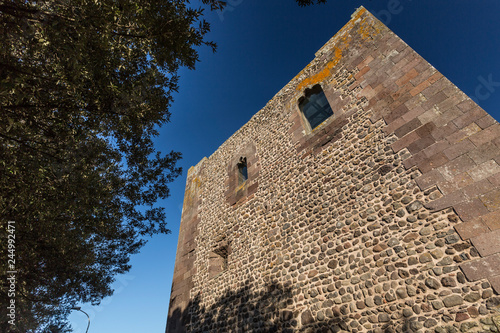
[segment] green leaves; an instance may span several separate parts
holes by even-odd
[[[0,231],[4,238],[5,223],[10,220],[17,221],[16,249],[19,286],[18,305],[25,319],[16,326],[22,332],[50,327],[62,322],[62,332],[69,308],[78,302],[98,302],[113,292],[110,288],[114,275],[125,272],[130,268],[128,261],[131,254],[136,253],[145,242],[144,236],[167,232],[164,210],[154,206],[158,199],[169,197],[168,184],[182,172],[176,165],[181,156],[178,152],[163,154],[155,151],[152,140],[157,134],[158,127],[169,120],[169,107],[178,88],[177,70],[182,66],[194,68],[198,58],[196,47],[201,45],[216,46],[203,38],[209,30],[209,24],[203,20],[203,8],[192,8],[186,1],[164,1],[107,0],[99,1],[71,0],[32,1],[14,0],[0,2],[0,162],[0,208],[1,216]],[[212,9],[222,8],[223,1],[203,0]],[[4,276],[0,291],[2,302],[7,300]],[[0,264],[3,275],[6,270],[5,261]],[[4,254],[6,241],[0,244]]]

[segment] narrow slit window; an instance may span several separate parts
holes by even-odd
[[[247,162],[246,157],[240,157],[240,159],[237,165],[238,169],[238,184],[240,185],[244,183],[248,178]]]
[[[316,85],[310,89],[306,89],[305,96],[299,99],[299,107],[301,111],[304,115],[310,125],[311,129],[315,128],[331,116],[334,114],[327,99],[320,85]]]

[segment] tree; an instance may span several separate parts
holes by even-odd
[[[296,2],[302,7],[317,4],[324,4],[328,1],[326,0],[296,0]]]
[[[129,256],[138,252],[150,235],[170,232],[166,227],[164,210],[154,205],[157,200],[169,196],[168,184],[182,172],[176,164],[181,154],[173,152],[163,155],[155,150],[152,140],[158,133],[158,127],[170,120],[168,110],[178,86],[178,69],[183,66],[193,69],[198,59],[197,46],[207,45],[216,49],[213,43],[204,39],[210,25],[203,20],[203,8],[194,8],[182,0],[105,0],[97,1],[75,0],[0,0],[0,179],[1,249],[12,261],[2,260],[0,290],[2,323],[0,327],[1,332],[27,332],[35,330],[65,332],[69,330],[66,320],[70,307],[79,302],[97,303],[103,298],[112,294],[111,286],[115,275],[129,271]],[[16,327],[4,322],[6,306],[11,299],[16,300]],[[10,285],[4,272],[16,270],[15,298],[9,296]],[[214,10],[223,8],[225,2],[218,0],[202,0],[203,4]]]

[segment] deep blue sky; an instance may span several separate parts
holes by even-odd
[[[387,0],[379,1],[329,0],[329,4],[301,8],[292,0],[271,1],[229,0],[229,6],[224,13],[207,13],[206,19],[213,25],[209,38],[218,44],[218,51],[214,54],[206,47],[200,49],[200,60],[195,71],[181,70],[180,90],[171,109],[171,122],[163,127],[156,141],[159,150],[166,152],[174,150],[184,153],[180,164],[184,169],[183,175],[171,186],[172,196],[159,204],[166,207],[171,235],[155,236],[131,262],[133,267],[129,274],[117,278],[115,295],[107,299],[98,307],[84,305],[82,309],[91,315],[90,333],[111,333],[164,332],[168,308],[187,169],[204,157],[208,157],[230,136],[253,116],[287,83],[314,58],[314,53],[325,43],[350,19],[350,15],[361,5],[377,16],[409,45],[468,95],[476,98],[480,106],[496,118],[500,119],[500,6],[499,0],[472,1],[468,0]],[[79,312],[70,316],[76,332],[85,332],[87,318]],[[484,89],[484,80],[491,80],[497,86],[490,86],[491,91]],[[396,8],[393,14],[387,15],[389,8]]]

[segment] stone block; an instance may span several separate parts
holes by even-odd
[[[446,140],[442,140],[437,142],[436,142],[430,146],[424,149],[423,152],[425,153],[426,157],[430,157],[438,153],[440,153],[447,149],[450,145]]]
[[[406,122],[401,118],[398,118],[405,124],[395,130],[394,133],[400,138],[412,131],[422,126],[422,124],[418,118],[414,118],[413,120]]]
[[[426,148],[430,146],[436,142],[434,138],[433,139],[431,135],[423,137],[422,137],[412,143],[407,147],[409,151],[413,154],[417,153]]]
[[[402,117],[405,114],[409,111],[407,107],[403,104],[401,105],[400,105],[396,108],[390,113],[384,117],[384,118],[388,124],[389,124],[398,118]]]
[[[483,129],[490,127],[490,126],[495,124],[498,123],[491,115],[486,115],[480,119],[475,121],[477,125]]]
[[[493,212],[494,211],[500,210],[500,189],[496,189],[491,191],[480,196],[480,199],[489,211]]]
[[[439,169],[444,178],[449,180],[453,178],[454,176],[467,171],[471,169],[477,165],[466,155],[461,155],[440,168]]]
[[[427,100],[426,102],[422,103],[422,107],[425,109],[429,109],[434,108],[434,107],[448,98],[444,93],[440,91],[431,97],[430,98],[426,96]],[[425,95],[426,90],[428,90],[432,88],[434,89],[436,87],[432,85],[428,88],[426,89],[421,93]]]
[[[483,179],[485,179],[495,174],[500,173],[500,166],[493,160],[489,160],[467,171],[467,172],[471,177],[473,180],[477,182]]]
[[[454,192],[444,196],[439,199],[430,202],[425,205],[427,208],[433,211],[441,210],[445,208],[451,207],[461,203],[467,200],[465,196],[462,191],[456,191]]]
[[[438,153],[426,159],[417,165],[419,169],[422,173],[425,173],[432,170],[445,164],[449,161],[447,157],[442,153]]]
[[[481,258],[461,264],[460,267],[463,272],[469,281],[475,281],[486,278],[492,277],[500,274],[500,254],[495,254],[487,257]]]
[[[471,157],[475,163],[479,165],[480,164],[486,162],[486,161],[494,159],[500,156],[500,149],[497,145],[492,142],[487,142],[481,146],[474,149],[469,152],[468,153],[469,157]]]
[[[495,275],[497,276],[492,276],[488,277],[488,280],[491,285],[491,286],[496,293],[499,294],[500,294],[500,275]]]
[[[462,223],[455,224],[455,229],[463,240],[466,240],[480,235],[486,233],[490,231],[488,227],[483,223],[481,218],[476,218],[474,220]]]
[[[472,200],[479,197],[479,196],[489,192],[494,189],[494,186],[487,179],[483,179],[479,181],[477,181],[469,185],[464,188],[463,189],[464,194],[471,200]]]
[[[493,254],[500,253],[500,229],[499,229],[485,233],[483,233],[475,237],[471,240],[473,244],[481,255],[483,257],[485,257]]]
[[[493,230],[500,229],[500,210],[498,210],[482,216],[482,220],[485,225],[487,225],[490,230]]]
[[[396,84],[399,86],[403,86],[407,84],[411,79],[415,78],[418,74],[418,73],[414,68],[410,69],[412,70],[406,71],[403,68],[403,72],[406,72],[404,75],[397,80],[396,79]],[[413,62],[409,64],[409,66],[413,66],[417,63]],[[407,66],[404,67],[408,67],[408,64]],[[417,61],[419,60],[417,59],[416,59]]]
[[[467,139],[463,140],[453,144],[448,148],[444,151],[445,155],[451,160],[452,160],[476,148],[474,144],[470,141],[470,140]]]
[[[482,145],[492,141],[500,136],[500,124],[496,123],[491,126],[471,136],[470,139],[477,147],[483,146]]]
[[[441,173],[437,170],[433,170],[429,172],[417,178],[416,177],[416,182],[418,186],[419,186],[421,190],[424,190],[437,184],[445,181],[445,179]]]
[[[485,111],[479,108],[473,108],[472,111],[466,113],[453,120],[453,123],[460,129],[465,127],[478,120],[486,115]],[[462,103],[458,105],[463,105],[463,101]],[[469,101],[464,102],[469,103]],[[464,111],[462,107],[462,111]],[[469,110],[464,110],[467,111]]]
[[[454,176],[452,179],[448,180],[450,181],[445,181],[438,184],[439,189],[444,193],[442,194],[448,194],[455,191],[463,188],[473,183],[473,181],[470,177],[466,172]]]
[[[394,151],[397,152],[404,148],[406,148],[411,144],[421,138],[419,136],[415,131],[413,131],[394,143],[391,146]]]
[[[451,141],[447,139],[459,130],[458,129],[453,123],[450,123],[433,130],[431,134],[434,138],[438,141],[445,139],[449,141]]]
[[[464,195],[467,200],[462,202],[458,202],[453,206],[455,210],[459,216],[463,221],[469,221],[488,213],[488,211],[480,199],[474,199],[470,201],[467,201],[468,198]]]

